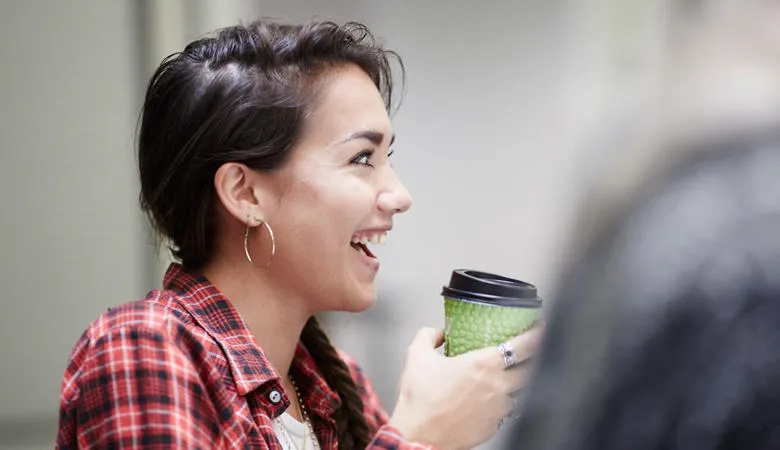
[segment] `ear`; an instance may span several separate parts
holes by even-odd
[[[222,165],[217,171],[214,178],[214,186],[219,199],[226,211],[242,223],[246,223],[249,217],[252,221],[256,219],[264,220],[263,205],[267,203],[264,198],[264,191],[261,187],[259,174],[243,164],[231,162]]]

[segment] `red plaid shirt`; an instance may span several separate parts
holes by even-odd
[[[173,263],[166,274],[163,291],[153,291],[143,300],[107,310],[85,331],[72,352],[62,383],[59,428],[56,446],[61,449],[90,448],[232,448],[283,449],[273,430],[272,421],[290,405],[277,373],[231,303],[206,279]],[[331,416],[340,403],[338,396],[327,385],[305,347],[299,343],[291,370],[310,415],[314,430],[323,449],[337,449],[336,425]],[[365,406],[365,417],[375,436],[368,448],[422,449],[431,447],[405,441],[398,431],[386,425],[387,417],[370,383],[353,359],[341,353],[350,368]]]

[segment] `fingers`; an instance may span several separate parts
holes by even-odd
[[[507,341],[515,351],[515,364],[520,365],[536,355],[542,339],[543,326],[535,325],[533,328]],[[480,360],[492,370],[505,370],[504,358],[495,345],[470,352],[471,356]]]
[[[498,406],[497,404],[499,416],[502,417],[508,416],[515,408],[515,403],[509,395],[502,396],[502,398]]]
[[[517,364],[524,362],[534,356],[537,352],[541,343],[543,335],[543,326],[538,324],[528,331],[508,340],[515,350]]]
[[[500,383],[502,387],[502,391],[508,394],[510,394],[518,391],[525,387],[529,378],[531,372],[530,367],[524,366],[509,370],[504,370],[497,376],[500,377]]]

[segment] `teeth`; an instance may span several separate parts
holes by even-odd
[[[369,243],[375,245],[379,244],[380,245],[384,245],[387,240],[387,233],[382,233],[380,234],[376,234],[369,236],[363,236],[361,237],[353,236],[351,242],[354,244],[361,244],[365,245]]]

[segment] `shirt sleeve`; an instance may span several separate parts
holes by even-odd
[[[435,446],[409,441],[405,439],[399,430],[387,425],[389,417],[380,400],[370,380],[364,373],[362,369],[352,357],[339,349],[339,354],[348,366],[364,404],[364,413],[370,429],[374,432],[374,436],[367,448],[373,450],[386,449],[409,450],[434,450]]]
[[[221,448],[218,416],[211,402],[191,354],[159,330],[132,327],[111,330],[94,340],[86,334],[82,337],[73,352],[63,382],[57,448],[185,448],[202,449]]]

